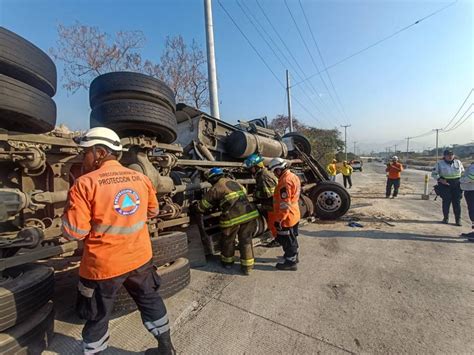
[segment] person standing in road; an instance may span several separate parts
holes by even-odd
[[[349,190],[352,186],[352,181],[351,177],[353,172],[353,169],[351,165],[346,162],[348,161],[344,161],[341,170],[343,177],[343,183],[345,188],[347,188],[347,185],[349,185]]]
[[[401,173],[403,171],[403,167],[401,163],[399,163],[397,156],[393,156],[391,162],[387,164],[386,170],[387,174],[386,193],[386,198],[389,198],[392,193],[392,198],[397,197],[400,187]],[[393,188],[393,195],[392,192],[392,186]]]
[[[299,247],[297,239],[299,220],[300,220],[299,199],[301,191],[301,183],[299,178],[295,174],[291,172],[286,161],[280,158],[275,158],[270,162],[269,167],[278,178],[278,184],[275,190],[273,200],[273,210],[270,215],[269,219],[272,230],[276,235],[276,241],[283,247],[284,255],[284,262],[276,264],[276,268],[280,270],[286,270],[297,271]]]
[[[331,161],[332,162],[328,164],[326,169],[329,175],[330,181],[336,181],[337,170],[337,166],[336,165],[337,161],[338,160],[334,159]]]
[[[463,233],[462,236],[467,237],[470,241],[474,241],[474,162],[472,162],[465,172],[461,178],[460,183],[461,188],[464,192],[464,196],[467,203],[468,209],[469,217],[471,221],[471,227],[472,231],[469,233]]]
[[[254,255],[253,251],[252,238],[257,226],[256,218],[259,218],[259,213],[255,206],[251,204],[248,198],[246,189],[240,184],[234,180],[224,176],[224,171],[220,168],[213,168],[205,173],[205,178],[212,186],[205,194],[203,198],[197,203],[196,207],[198,212],[203,213],[215,207],[219,208],[221,212],[219,225],[222,231],[221,250],[221,262],[224,268],[231,268],[234,262],[235,246],[235,240],[237,236],[239,241],[241,272],[248,276],[254,265]]]
[[[158,341],[158,347],[147,350],[146,354],[175,354],[170,335],[170,327],[166,308],[159,293],[160,279],[152,262],[152,248],[146,219],[155,217],[160,211],[154,187],[148,177],[136,171],[124,167],[117,161],[122,148],[119,136],[109,128],[97,127],[89,130],[77,142],[83,150],[83,169],[86,174],[78,178],[70,189],[66,208],[62,217],[62,234],[68,240],[84,240],[84,250],[79,271],[78,297],[76,309],[80,317],[86,320],[82,333],[84,354],[95,354],[103,351],[108,347],[109,333],[109,320],[117,293],[123,285],[138,306],[144,325]]]
[[[464,168],[460,160],[454,158],[454,154],[452,150],[446,149],[443,154],[443,159],[438,161],[434,167],[432,173],[432,177],[437,180],[438,184],[437,187],[439,194],[442,199],[442,204],[443,218],[442,223],[449,224],[449,212],[451,204],[452,204],[455,217],[455,222],[457,226],[461,226],[461,206],[460,202],[462,198],[462,192],[460,184],[460,179],[464,171]]]
[[[278,180],[272,172],[271,172],[264,166],[263,159],[259,154],[255,153],[247,158],[244,162],[245,165],[250,172],[255,178],[256,182],[254,193],[254,198],[256,203],[261,206],[260,211],[263,216],[268,220],[268,212],[273,210],[273,196]]]

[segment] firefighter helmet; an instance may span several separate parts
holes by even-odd
[[[287,163],[284,159],[280,158],[275,158],[273,159],[272,159],[269,165],[269,169],[272,171],[274,171],[276,169],[283,169],[287,168],[288,164]]]
[[[252,167],[261,164],[259,163],[263,163],[263,159],[262,156],[257,153],[253,153],[245,159],[244,163],[247,168],[251,168]]]

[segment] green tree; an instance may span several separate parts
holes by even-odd
[[[340,132],[336,129],[321,129],[305,125],[296,118],[294,117],[293,122],[294,131],[300,133],[308,139],[312,148],[312,155],[315,159],[320,161],[324,165],[336,157],[336,154],[344,149],[344,143],[340,136]],[[281,135],[288,132],[289,122],[288,116],[280,114],[278,115],[270,122],[269,127],[273,129]]]

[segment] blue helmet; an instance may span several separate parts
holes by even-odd
[[[206,171],[205,178],[208,180],[224,174],[223,170],[221,168],[213,167],[215,168],[211,168],[207,173]]]
[[[253,153],[245,159],[244,163],[247,168],[251,168],[251,167],[255,166],[260,163],[263,162],[264,159],[257,153]]]

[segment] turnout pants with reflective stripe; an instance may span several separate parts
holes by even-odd
[[[106,349],[109,337],[108,323],[116,296],[122,284],[138,306],[144,326],[156,337],[170,330],[166,308],[158,291],[160,280],[153,265],[149,262],[139,268],[120,276],[104,280],[92,280],[80,278],[78,290],[77,312],[82,319],[86,319],[86,323],[82,331],[84,351],[85,354],[93,354]]]
[[[234,260],[235,246],[235,239],[238,238],[239,244],[241,267],[253,268],[254,262],[254,258],[252,242],[252,237],[256,232],[257,226],[257,220],[255,219],[245,223],[222,229],[221,250],[221,261],[225,264],[233,264]]]
[[[286,228],[285,226],[281,231],[277,231],[277,235],[275,239],[282,247],[284,252],[284,258],[286,262],[292,263],[296,263],[297,258],[298,254],[298,249],[299,247],[297,239],[298,233],[298,222],[295,226]]]

